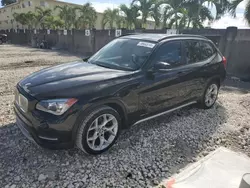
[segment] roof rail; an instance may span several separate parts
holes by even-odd
[[[127,34],[123,34],[119,37],[125,36],[134,35],[138,35],[143,33],[125,33]]]
[[[167,35],[167,36],[160,39],[159,41],[162,41],[166,39],[176,38],[176,37],[180,38],[184,37],[182,38],[187,37],[193,37],[197,38],[208,39],[204,36],[198,35],[182,34],[177,34],[175,35]]]

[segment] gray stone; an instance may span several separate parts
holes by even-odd
[[[46,179],[48,177],[43,174],[40,174],[38,178],[38,181],[42,181]]]

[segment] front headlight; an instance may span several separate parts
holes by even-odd
[[[57,99],[47,100],[43,100],[38,103],[37,102],[36,109],[46,112],[56,115],[61,115],[67,111],[71,106],[77,102],[77,99],[73,98],[69,99]]]

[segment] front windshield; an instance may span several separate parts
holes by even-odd
[[[149,56],[151,53],[155,45],[155,43],[151,42],[147,42],[139,40],[129,39],[123,39],[119,38],[121,39],[116,39],[111,42],[104,47],[94,55],[90,58],[88,62],[94,64],[105,67],[113,69],[126,70],[131,71],[138,70]]]

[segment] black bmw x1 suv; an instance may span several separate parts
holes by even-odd
[[[226,71],[225,72],[226,60],[212,42],[203,36],[183,35],[142,34],[125,36],[115,39],[104,47],[91,57],[83,60],[59,65],[41,70],[32,74],[19,82],[16,87],[14,108],[17,118],[17,124],[25,136],[42,146],[53,149],[68,148],[76,146],[88,154],[99,154],[109,149],[115,142],[121,130],[128,127],[187,106],[196,103],[201,107],[206,109],[212,107],[216,101],[221,82],[225,79]]]

